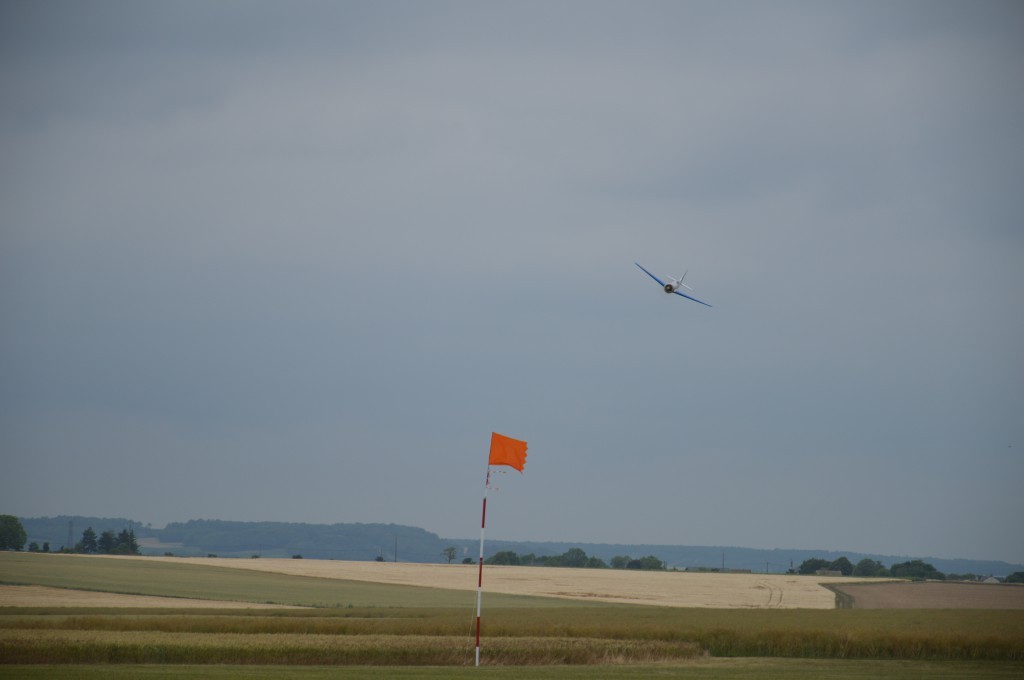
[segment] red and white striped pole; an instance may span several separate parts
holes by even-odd
[[[491,445],[485,482],[481,527],[476,616],[476,666],[480,666],[480,641],[482,580],[484,557],[484,534],[486,522],[487,491],[490,487],[491,466],[507,466],[515,468],[522,473],[526,462],[527,452],[527,445],[526,441],[516,440],[492,431]]]
[[[475,665],[480,666],[480,638],[481,616],[482,584],[482,580],[484,556],[484,534],[486,518],[487,491],[489,488],[489,483],[491,470],[488,464],[483,500],[480,541],[478,583],[476,609],[476,634]]]

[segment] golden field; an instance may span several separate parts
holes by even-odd
[[[484,593],[552,597],[575,600],[681,607],[736,609],[833,609],[836,595],[821,585],[863,581],[857,578],[796,576],[786,575],[655,572],[627,570],[500,566],[484,566]],[[203,565],[299,576],[472,591],[477,587],[478,565],[466,565],[360,562],[301,559],[269,559],[94,556],[89,559],[138,560]]]

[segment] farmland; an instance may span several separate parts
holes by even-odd
[[[0,607],[47,607],[70,608],[110,607],[123,608],[158,608],[170,606],[179,609],[209,608],[226,609],[267,609],[288,608],[288,605],[217,600],[210,600],[125,594],[30,585],[0,585]]]
[[[1024,609],[1024,586],[999,584],[948,582],[890,582],[886,583],[845,583],[833,585],[832,589],[852,598],[852,608],[864,609]]]
[[[485,587],[489,600],[505,595],[675,607],[713,608],[832,609],[835,605],[835,594],[820,585],[820,581],[832,584],[863,580],[838,577],[809,577],[786,575],[716,574],[598,569],[588,570],[538,567],[486,566]],[[125,592],[136,593],[133,585],[169,568],[197,570],[196,587],[158,593],[182,597],[214,597],[214,590],[203,590],[200,584],[209,583],[216,592],[232,592],[232,599],[245,599],[252,587],[237,583],[260,583],[259,575],[292,577],[279,582],[306,586],[328,580],[395,586],[406,591],[406,604],[414,604],[432,596],[421,587],[451,591],[445,598],[456,606],[472,600],[457,594],[476,590],[477,565],[407,564],[318,560],[129,557],[52,555],[34,558],[35,584],[104,590],[102,579],[75,586],[62,579],[67,570],[61,561],[74,560],[80,565],[71,571],[78,578],[96,571],[119,574],[117,580]],[[284,604],[317,604],[296,594],[296,599],[276,602]],[[39,581],[41,568],[49,576],[46,582]],[[325,595],[323,602],[340,602]],[[47,556],[49,563],[38,561]],[[431,598],[436,604],[440,595]]]
[[[591,601],[678,607],[753,608],[833,608],[835,600],[834,594],[819,585],[815,580],[797,576],[740,574],[708,574],[677,572],[506,566],[487,566],[486,571],[486,590],[490,593],[537,596]],[[400,585],[425,585],[456,590],[475,590],[477,578],[477,565],[403,564],[276,559],[243,561],[242,568],[297,575],[348,579]],[[207,560],[190,560],[200,565]]]
[[[460,677],[473,658],[473,595],[472,591],[356,580],[343,562],[332,577],[308,575],[324,566],[301,560],[222,560],[216,563],[187,563],[172,558],[145,560],[0,553],[0,597],[30,586],[48,594],[87,590],[100,599],[58,607],[44,601],[0,602],[0,657],[5,677],[158,677],[322,677],[327,667],[334,677]],[[863,678],[894,677],[1019,677],[1024,667],[1024,616],[1020,610],[965,609],[957,610],[852,610],[729,606],[710,608],[635,605],[614,601],[623,594],[603,582],[576,586],[603,599],[485,593],[483,661],[492,678],[529,665],[531,677],[801,677]],[[547,578],[544,571],[576,572],[584,582],[584,571],[526,569],[525,576],[537,573],[541,591],[565,586]],[[121,606],[120,597],[156,597],[153,605]],[[652,586],[641,578],[627,593],[649,593]],[[269,610],[239,603],[293,605]],[[665,583],[682,574],[660,573]],[[525,575],[509,570],[510,582]],[[705,574],[712,582],[726,575]],[[396,579],[402,569],[386,572]],[[487,568],[485,585],[495,570]],[[723,590],[736,586],[727,578]],[[188,601],[188,609],[171,606]],[[305,573],[280,573],[291,568]]]

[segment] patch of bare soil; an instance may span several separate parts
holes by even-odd
[[[279,605],[150,596],[129,595],[36,586],[1,585],[0,590],[0,607],[106,607],[129,608],[205,608],[228,609],[266,609],[295,608]]]
[[[853,598],[853,608],[858,609],[1024,609],[1024,586],[1009,584],[991,584],[948,582],[887,582],[874,584],[868,583],[850,583],[834,584],[832,588]]]

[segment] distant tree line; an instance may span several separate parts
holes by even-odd
[[[114,530],[105,530],[98,536],[91,526],[82,533],[82,538],[74,547],[72,552],[86,554],[131,554],[135,555],[140,554],[139,547],[135,537],[134,532],[131,528],[125,529],[115,535]]]
[[[173,523],[162,529],[126,518],[67,516],[20,519],[11,515],[0,515],[0,550],[22,550],[39,551],[81,552],[139,554],[135,535],[180,545],[185,554],[219,554],[233,557],[248,556],[254,553],[264,556],[301,556],[323,559],[399,559],[389,549],[400,547],[403,561],[435,561],[439,555],[450,564],[455,560],[460,548],[422,529],[391,524],[346,524],[318,525],[272,522],[230,522],[218,520],[193,520],[183,523]],[[487,563],[630,569],[666,569],[665,562],[651,555],[640,558],[617,554],[607,565],[601,558],[588,556],[582,548],[574,547],[561,555],[540,556],[530,553],[519,555],[512,551],[496,554]],[[917,560],[895,564],[890,568],[872,559],[863,559],[853,565],[846,556],[835,560],[811,559],[800,565],[799,573],[812,573],[824,569],[858,577],[895,576],[910,578],[943,578],[933,566]],[[91,526],[130,526],[130,537],[110,531],[98,536]],[[90,526],[80,542],[69,546],[72,527]],[[947,573],[945,580],[980,580],[982,576],[969,573]],[[1004,580],[1024,584],[1024,572],[1017,572]],[[950,563],[946,569],[960,571],[971,566]],[[636,546],[636,550],[657,550],[656,546]],[[464,563],[476,563],[476,557],[465,557]],[[690,568],[697,571],[718,571],[713,568]],[[1001,565],[981,568],[1000,570]],[[670,556],[673,561],[682,562],[683,558]],[[87,538],[91,530],[94,541]],[[569,547],[564,543],[555,549]]]
[[[888,569],[880,562],[867,558],[863,559],[854,566],[844,555],[835,560],[830,561],[818,558],[811,558],[804,561],[797,570],[797,573],[806,575],[826,571],[838,572],[845,576],[870,577],[884,577],[907,578],[917,580],[947,580],[946,575],[939,571],[932,565],[918,559],[894,564]]]
[[[658,558],[652,555],[635,559],[627,555],[625,556],[614,556],[611,560],[610,566],[614,569],[653,570],[663,570],[667,569],[667,564]]]
[[[114,530],[107,530],[98,536],[92,528],[88,527],[82,534],[82,539],[72,548],[63,546],[60,551],[87,554],[140,554],[139,547],[133,530],[129,528],[115,534]],[[0,550],[12,550],[19,551],[24,549],[28,534],[17,517],[10,515],[0,515]],[[41,547],[34,541],[28,544],[28,552],[51,553],[50,542],[43,542]]]
[[[562,554],[551,556],[537,556],[533,552],[520,556],[514,550],[500,551],[485,560],[485,564],[496,565],[542,566],[553,567],[596,568],[630,569],[647,570],[666,570],[666,563],[654,556],[650,556],[634,559],[629,556],[616,556],[612,558],[610,565],[600,558],[587,555],[585,551],[580,548],[571,548]]]

